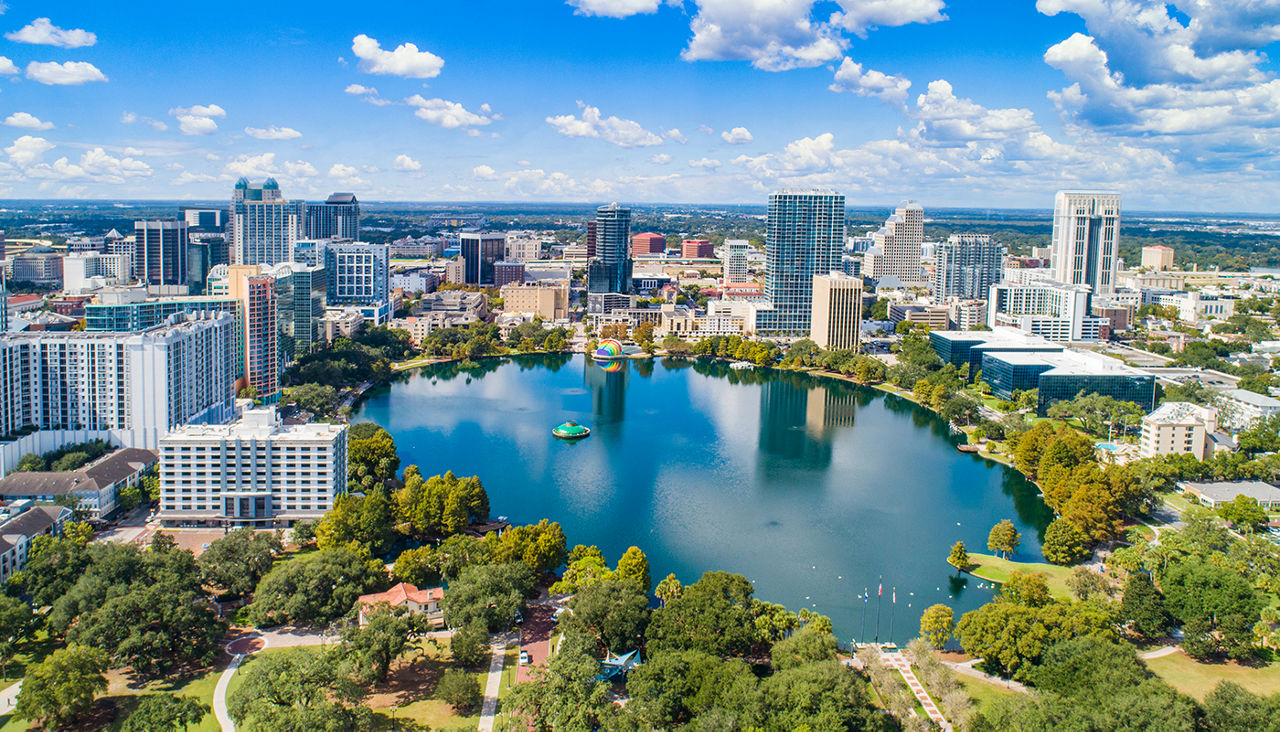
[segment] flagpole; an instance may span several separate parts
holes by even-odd
[[[865,643],[865,630],[867,607],[869,600],[869,588],[864,588],[864,592],[863,596],[864,602],[864,609],[859,637]]]
[[[893,643],[893,628],[896,605],[896,586],[892,590],[891,615],[889,630],[889,642]]]
[[[877,602],[877,611],[875,635],[874,642],[878,643],[878,636],[880,620],[880,615],[882,600],[882,575],[881,580],[878,585]]]

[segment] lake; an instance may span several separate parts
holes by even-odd
[[[1015,470],[956,450],[957,438],[944,420],[904,399],[840,380],[767,369],[735,371],[721,362],[665,359],[598,364],[580,354],[488,360],[465,372],[450,364],[423,368],[368,396],[356,420],[377,422],[393,434],[404,466],[417,463],[425,477],[445,471],[481,477],[494,512],[521,524],[547,518],[561,523],[571,544],[596,544],[612,563],[632,544],[644,549],[655,584],[672,571],[687,585],[712,568],[740,573],[754,580],[757,597],[798,609],[805,606],[829,616],[842,643],[874,637],[879,604],[879,638],[904,642],[917,634],[921,610],[940,601],[960,614],[989,601],[992,591],[975,578],[958,575],[945,561],[952,543],[962,539],[970,551],[986,552],[987,533],[998,520],[1011,518],[1024,536],[1018,558],[1041,561],[1040,538],[1052,516],[1033,485]],[[555,439],[550,430],[568,419],[591,427],[591,436],[575,443]]]

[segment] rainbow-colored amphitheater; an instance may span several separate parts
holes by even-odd
[[[615,359],[623,357],[625,353],[623,346],[617,339],[605,339],[600,341],[594,355],[595,359]]]

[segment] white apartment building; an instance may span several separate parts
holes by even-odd
[[[920,262],[923,239],[923,208],[917,201],[905,201],[873,236],[875,252],[865,261],[869,276],[878,277],[891,276],[906,284],[921,283],[923,279]]]
[[[155,449],[161,436],[174,427],[195,422],[223,422],[234,409],[235,353],[235,317],[219,311],[173,315],[161,325],[139,332],[53,332],[11,333],[0,337],[0,435],[29,430],[56,432],[66,437],[68,442],[100,438],[128,447]]]
[[[69,295],[76,295],[99,289],[105,286],[122,284],[128,281],[131,270],[131,266],[128,256],[121,254],[106,254],[98,252],[69,253],[62,259],[63,273],[63,291]]]
[[[1169,402],[1143,417],[1139,456],[1143,458],[1173,454],[1191,454],[1198,460],[1203,460],[1213,455],[1215,442],[1213,435],[1217,431],[1218,409],[1185,402]]]
[[[1192,322],[1204,320],[1225,320],[1234,314],[1235,299],[1208,292],[1194,291],[1190,292],[1178,292],[1158,295],[1155,299],[1156,304],[1177,308],[1179,319],[1185,322]]]
[[[160,517],[164,525],[281,527],[289,527],[300,520],[318,520],[347,489],[347,425],[339,424],[284,425],[274,408],[246,410],[240,420],[227,425],[190,425],[171,432],[160,441]]]
[[[723,247],[723,280],[725,284],[741,284],[751,282],[751,278],[749,270],[748,254],[750,250],[750,246],[748,240],[735,239],[725,240]]]
[[[1280,414],[1280,400],[1254,392],[1242,389],[1230,389],[1219,394],[1220,403],[1222,408],[1221,423],[1228,428],[1235,430],[1247,429],[1258,421]]]
[[[1118,232],[1120,224],[1120,194],[1114,192],[1060,191],[1056,194],[1051,242],[1051,260],[1054,279],[1066,284],[1088,286],[1094,294],[1109,296],[1116,286]]]
[[[988,299],[987,324],[993,328],[1000,326],[1011,327],[1058,342],[1099,340],[1104,328],[1110,325],[1109,319],[1090,315],[1091,296],[1087,287],[1066,285],[1040,279],[1026,284],[1004,283],[991,286]]]

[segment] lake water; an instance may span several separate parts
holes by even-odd
[[[570,543],[597,544],[612,563],[632,544],[648,555],[654,583],[672,571],[687,585],[712,568],[740,573],[754,580],[758,597],[794,608],[809,607],[831,617],[841,643],[874,636],[879,603],[879,637],[904,641],[916,635],[921,610],[939,601],[961,613],[988,601],[992,592],[972,577],[959,578],[945,561],[951,544],[962,539],[971,551],[985,551],[988,529],[1000,519],[1011,518],[1023,534],[1020,558],[1041,561],[1040,536],[1051,517],[1033,485],[1014,470],[956,450],[957,441],[943,420],[903,399],[838,380],[770,370],[733,371],[724,363],[673,359],[598,364],[579,355],[490,360],[465,373],[451,364],[425,368],[368,397],[357,418],[382,424],[394,437],[404,466],[417,463],[425,476],[447,471],[481,477],[494,511],[520,524],[546,518],[561,522]],[[568,419],[591,427],[591,436],[575,443],[555,439],[550,430]]]

